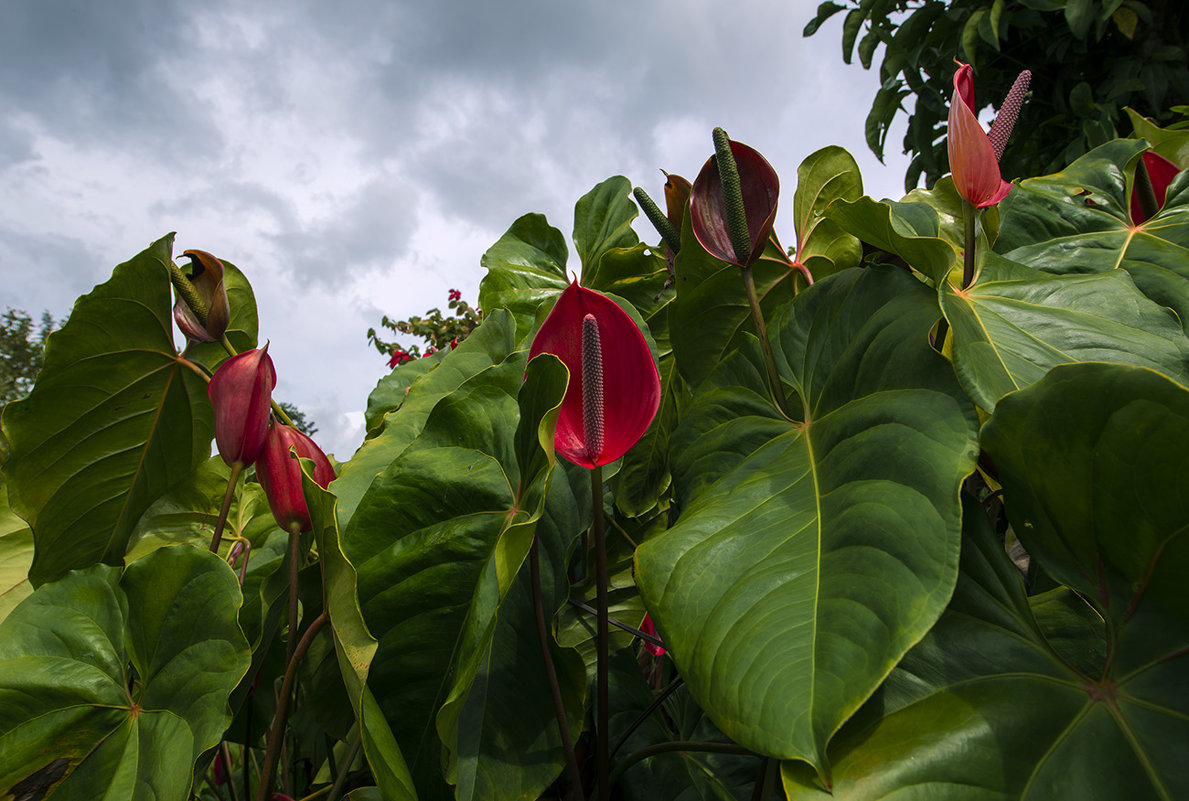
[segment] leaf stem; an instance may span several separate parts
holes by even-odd
[[[769,380],[773,395],[780,410],[787,418],[792,419],[789,413],[788,405],[774,357],[755,287],[754,278],[750,267],[743,267],[742,272],[753,319],[763,352]]]
[[[580,795],[582,791],[582,778],[576,755],[556,672],[549,646],[549,635],[545,619],[541,583],[538,539],[535,534],[530,549],[530,566],[532,589],[538,639],[544,661],[549,689],[561,737],[571,784]]]
[[[609,801],[610,782],[609,777],[609,627],[608,578],[603,500],[602,467],[597,465],[591,469],[593,518],[592,527],[596,559],[597,617],[597,662],[596,675],[597,697],[596,737],[596,769],[598,801]]]
[[[664,647],[663,641],[621,621],[615,617],[609,616],[608,621],[609,625],[631,634],[635,637],[658,647]],[[597,610],[585,603],[574,599],[569,599],[569,603],[586,612],[592,615],[598,615]]]
[[[296,647],[298,626],[298,575],[299,571],[297,562],[299,554],[300,524],[296,522],[290,524],[288,548],[289,576],[289,612],[287,650],[287,661],[292,659]]]
[[[672,681],[628,727],[611,750],[612,757],[625,744],[635,730],[646,721],[656,709],[684,683],[683,678],[679,676]]]
[[[263,767],[256,801],[265,801],[269,794],[270,787],[275,777],[281,742],[286,723],[298,665],[308,651],[316,635],[329,620],[328,612],[323,611],[310,625],[293,651],[288,663],[284,677],[272,726],[269,731],[266,748],[265,763]]]
[[[350,743],[340,771],[327,798],[327,801],[337,801],[342,795],[351,767],[359,753],[362,743],[360,726],[356,725],[352,730]]]
[[[236,787],[232,770],[232,762],[229,747],[226,740],[220,741],[219,751],[216,758],[223,761],[224,774],[227,778],[227,782],[232,800],[233,801],[239,801],[239,795]]]
[[[962,200],[964,231],[963,274],[962,289],[968,289],[973,282],[975,271],[975,262],[977,242],[976,227],[978,212],[969,200]]]
[[[673,741],[649,746],[633,753],[620,762],[611,776],[611,784],[616,783],[626,770],[635,764],[650,757],[665,753],[676,752],[691,752],[714,753],[744,755],[756,755],[750,750],[735,743],[725,743],[690,741]]]
[[[212,553],[217,553],[220,545],[230,506],[239,478],[244,466],[238,459],[231,467],[231,472],[214,531],[209,548]]]

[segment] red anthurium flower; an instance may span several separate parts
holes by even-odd
[[[1180,170],[1178,166],[1166,158],[1152,151],[1148,151],[1143,154],[1143,162],[1149,176],[1155,195],[1157,207],[1163,206],[1166,196],[1168,187]],[[1133,187],[1130,205],[1130,212],[1133,223],[1137,225],[1147,220],[1141,208],[1137,193]]]
[[[655,627],[651,619],[650,615],[646,614],[642,622],[640,629],[643,633],[654,637],[658,637]],[[663,656],[668,650],[645,640],[642,643],[644,649],[650,654],[655,657]]]
[[[555,355],[569,368],[570,379],[559,415],[555,437],[556,451],[570,462],[590,468],[617,460],[639,440],[651,423],[661,402],[659,373],[650,348],[632,318],[611,299],[574,281],[561,295],[535,337],[530,350],[530,359],[545,352]]]
[[[201,342],[213,342],[219,340],[225,332],[230,320],[230,307],[224,284],[224,265],[210,253],[194,249],[185,251],[182,255],[191,259],[193,273],[190,281],[208,306],[207,324],[203,326],[183,298],[178,297],[173,308],[173,316],[179,328],[188,339]]]
[[[948,118],[948,154],[955,187],[959,195],[977,208],[985,208],[1001,202],[1011,191],[1012,185],[1002,179],[995,150],[990,139],[975,115],[972,67],[960,63],[953,79],[954,87]]]
[[[282,529],[289,530],[292,524],[298,524],[301,531],[309,531],[312,527],[302,488],[300,463],[291,453],[291,447],[299,457],[312,459],[314,463],[313,479],[324,489],[336,476],[326,456],[313,440],[296,428],[280,424],[275,424],[270,427],[263,452],[256,464],[257,477],[265,491],[276,522]]]
[[[731,239],[725,198],[716,158],[712,156],[703,167],[692,186],[690,197],[691,223],[695,236],[705,250],[720,260],[745,267],[758,260],[771,233],[775,220],[779,190],[779,179],[774,169],[759,152],[742,143],[731,141],[730,146],[738,169],[750,243],[750,253],[746,263],[736,255]]]
[[[216,442],[220,455],[229,466],[235,463],[249,464],[255,461],[263,450],[268,429],[272,390],[275,386],[276,376],[266,345],[263,349],[248,350],[226,360],[215,372],[208,385],[208,393],[214,409]]]

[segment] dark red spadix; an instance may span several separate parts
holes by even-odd
[[[645,433],[659,408],[661,387],[657,367],[649,346],[632,318],[607,296],[573,282],[561,295],[532,342],[529,359],[546,352],[555,355],[568,367],[570,379],[559,414],[555,438],[556,453],[576,464],[587,467],[608,464],[625,454]]]

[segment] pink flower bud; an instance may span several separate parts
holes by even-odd
[[[951,100],[948,121],[947,147],[955,188],[958,194],[977,208],[984,208],[998,204],[1009,194],[1013,186],[1002,179],[995,148],[975,114],[973,82],[973,69],[968,65],[960,63],[953,78],[954,90]],[[997,134],[1005,143],[1010,131],[1009,120],[1005,120]],[[1023,90],[1018,99],[1022,101]]]
[[[228,359],[216,370],[208,386],[208,393],[214,409],[216,442],[220,455],[229,466],[235,463],[248,464],[254,462],[263,450],[267,434],[272,391],[276,382],[275,370],[266,348],[246,351]]]
[[[295,428],[281,424],[275,424],[270,427],[263,451],[256,463],[257,478],[264,489],[277,524],[286,531],[296,522],[302,531],[311,530],[312,526],[302,488],[301,465],[291,451],[295,451],[297,457],[312,459],[314,463],[313,479],[324,490],[336,475],[326,456],[313,440]]]

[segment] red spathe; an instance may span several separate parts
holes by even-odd
[[[661,390],[658,370],[651,351],[640,330],[630,316],[605,295],[579,286],[576,280],[562,293],[534,339],[530,351],[530,359],[543,353],[556,355],[569,369],[569,382],[559,414],[555,438],[556,452],[573,463],[587,467],[606,464],[623,456],[645,433],[659,408]],[[584,430],[582,372],[582,330],[584,317],[589,314],[594,316],[598,326],[603,368],[603,418],[604,440],[601,450],[591,453]]]

